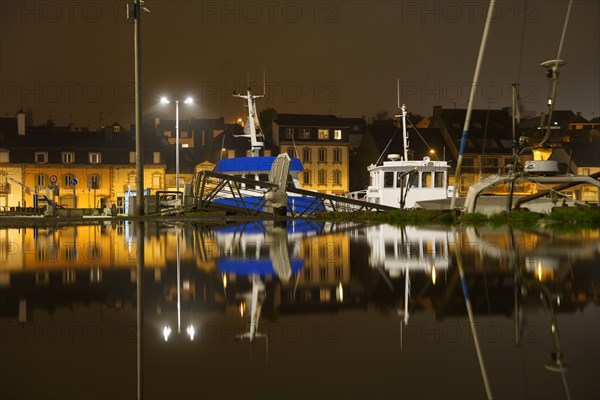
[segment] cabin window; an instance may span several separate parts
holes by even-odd
[[[435,172],[434,187],[444,187],[445,185],[445,173],[443,172]]]
[[[384,175],[384,188],[390,188],[394,187],[394,172],[385,172]]]
[[[421,187],[426,188],[427,188],[431,187],[432,181],[432,172],[422,172],[421,179]]]
[[[245,178],[249,180],[255,180],[256,178],[254,174],[248,174],[244,176],[246,177]],[[252,184],[246,184],[246,188],[249,189],[255,189],[256,187],[256,185]]]

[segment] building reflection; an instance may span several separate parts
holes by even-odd
[[[0,313],[5,317],[28,321],[33,309],[53,310],[79,303],[99,303],[116,310],[135,304],[137,242],[144,240],[144,265],[145,305],[149,318],[157,319],[161,327],[169,326],[172,334],[193,325],[207,313],[243,315],[248,327],[252,326],[253,310],[268,320],[299,313],[335,312],[344,309],[373,307],[402,313],[407,324],[409,314],[427,310],[434,311],[437,319],[464,314],[465,307],[454,257],[457,244],[444,228],[428,228],[377,226],[365,227],[294,221],[285,228],[271,227],[262,222],[218,228],[164,224],[144,224],[143,233],[129,223],[60,227],[0,229],[0,291],[3,301]],[[516,294],[525,282],[543,284],[551,294],[557,313],[572,312],[600,299],[596,265],[600,256],[600,238],[597,230],[566,234],[528,232],[499,228],[467,228],[458,237],[474,313],[492,313],[515,317],[529,307],[540,307],[539,300]],[[180,320],[179,330],[174,322]]]

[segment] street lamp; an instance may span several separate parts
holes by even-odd
[[[176,107],[176,117],[175,121],[176,125],[176,192],[179,192],[179,182],[180,184],[179,175],[180,170],[179,165],[179,100],[174,100]],[[185,104],[193,104],[194,102],[193,97],[188,97],[182,102]],[[170,104],[170,100],[166,97],[162,97],[160,101],[161,104]]]

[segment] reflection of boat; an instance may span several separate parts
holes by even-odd
[[[394,288],[385,273],[392,279],[404,276],[404,310],[399,310],[398,314],[403,316],[404,324],[408,324],[409,314],[408,306],[410,294],[410,272],[417,272],[429,275],[433,284],[435,284],[440,271],[446,271],[449,267],[450,260],[448,232],[444,230],[426,229],[415,227],[400,227],[388,225],[382,225],[369,228],[365,232],[371,251],[369,258],[369,265],[379,270],[389,286]]]
[[[261,310],[266,297],[266,288],[263,278],[276,276],[283,282],[288,282],[293,274],[298,274],[303,265],[299,252],[300,248],[295,242],[303,237],[316,233],[316,227],[304,221],[293,221],[286,227],[265,227],[265,222],[252,223],[219,229],[214,232],[218,249],[217,265],[223,276],[223,284],[226,290],[229,282],[240,281],[242,277],[247,277],[251,284],[249,290],[245,289],[244,284],[239,286],[241,293],[237,292],[236,299],[240,300],[239,307],[242,317],[249,315],[248,331],[237,336],[238,339],[247,339],[251,344],[258,338],[268,339],[266,335],[258,332]]]
[[[401,208],[414,208],[419,201],[432,200],[444,200],[449,198],[447,183],[449,164],[445,161],[432,161],[428,156],[421,160],[408,160],[408,136],[406,126],[406,109],[404,104],[401,109],[403,131],[404,155],[388,154],[388,160],[379,164],[379,160],[368,167],[370,178],[370,184],[366,191],[353,192],[347,195],[352,198],[363,198],[368,202]]]
[[[235,136],[250,139],[250,149],[247,157],[239,157],[220,160],[214,168],[214,172],[221,173],[258,182],[270,182],[277,174],[271,174],[276,157],[261,155],[264,149],[264,136],[261,129],[256,110],[255,99],[264,96],[260,95],[253,95],[248,87],[246,95],[234,93],[234,96],[246,100],[247,116],[243,134]],[[257,185],[242,182],[239,195],[242,199],[245,208],[262,208],[263,197]],[[287,199],[287,208],[296,212],[315,211],[319,206],[314,204],[314,198],[308,196],[290,195]],[[282,182],[281,186],[289,186],[293,188],[300,188],[299,175],[304,169],[299,158],[291,158],[289,162],[289,168],[286,182]],[[215,199],[216,203],[232,206],[239,207],[239,202],[232,196],[226,196]],[[270,183],[280,184],[277,180]],[[285,198],[283,201],[285,206]]]

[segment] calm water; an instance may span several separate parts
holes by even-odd
[[[454,231],[437,227],[425,228],[294,223],[282,229],[257,223],[213,229],[197,225],[103,225],[56,228],[0,229],[0,398],[120,399],[137,397],[139,373],[144,398],[191,398],[432,398],[599,399],[600,395],[600,235],[598,230],[564,234],[485,228]],[[143,323],[138,324],[138,293],[141,298]],[[137,347],[138,325],[143,336],[141,351]]]

